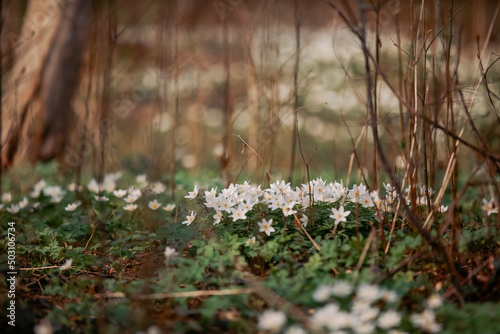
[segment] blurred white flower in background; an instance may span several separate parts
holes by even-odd
[[[165,249],[164,254],[167,259],[173,257],[177,255],[178,253],[175,248],[174,248],[167,246]]]
[[[152,201],[149,201],[148,206],[151,210],[156,210],[161,207],[161,205],[156,199]]]
[[[176,206],[175,204],[168,204],[163,208],[165,211],[169,211],[167,212],[173,211]]]
[[[70,204],[68,204],[65,208],[65,210],[71,212],[71,211],[75,211],[81,204],[81,201],[78,200]]]
[[[126,205],[123,209],[127,211],[131,211],[130,212],[135,210],[137,209],[137,205],[135,204],[130,204]]]
[[[63,265],[58,268],[62,271],[70,269],[72,265],[72,261],[74,260],[71,259],[67,259]]]
[[[258,323],[258,328],[264,330],[268,330],[272,332],[276,332],[280,331],[283,326],[286,322],[286,317],[284,313],[279,311],[270,310],[266,310],[259,316]]]

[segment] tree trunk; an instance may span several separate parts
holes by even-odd
[[[78,83],[78,76],[92,2],[85,0],[68,1],[64,0],[30,0],[20,37],[10,34],[10,38],[16,40],[14,65],[9,75],[2,104],[6,121],[3,127],[7,148],[3,157],[3,163],[9,167],[12,163],[19,148],[22,155],[28,154],[33,162],[39,160],[46,161],[62,155],[67,137],[71,112],[71,101]],[[32,128],[26,125],[30,123]]]

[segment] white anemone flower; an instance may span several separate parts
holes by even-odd
[[[264,330],[268,330],[274,332],[280,331],[283,326],[286,322],[287,318],[283,312],[270,310],[266,310],[259,316],[258,323],[258,328]]]
[[[119,190],[114,190],[113,193],[117,198],[123,198],[127,193],[128,192],[124,189],[117,189]]]
[[[12,214],[16,214],[18,213],[20,209],[18,205],[12,204],[11,205],[11,206],[6,208],[7,211]]]
[[[163,209],[166,211],[170,212],[173,211],[176,206],[175,204],[167,204]]]
[[[339,224],[341,222],[346,222],[346,218],[348,217],[351,212],[352,211],[344,211],[344,209],[343,205],[341,205],[338,210],[334,208],[332,208],[332,215],[328,216],[331,218],[335,219],[335,225]]]
[[[258,222],[259,228],[260,226],[259,232],[265,232],[269,237],[271,232],[275,232],[275,230],[271,225],[273,221],[272,219],[266,220],[267,219],[262,219],[262,220],[259,224]]]
[[[70,212],[73,211],[74,211],[81,205],[81,201],[77,200],[79,201],[72,202],[74,203],[68,204],[65,208],[65,210]]]
[[[487,212],[487,214],[488,216],[493,213],[498,213],[498,208],[495,208],[495,205],[493,197],[489,202],[485,199],[483,199],[483,204],[482,209]]]
[[[63,265],[58,268],[62,271],[70,269],[72,266],[72,261],[74,260],[70,259],[67,259]]]
[[[186,215],[186,220],[181,223],[184,224],[188,226],[193,222],[196,216],[196,212],[195,214],[194,211],[191,211],[191,214],[187,216]]]
[[[177,255],[178,253],[175,248],[174,248],[167,246],[165,249],[164,254],[167,259],[168,259]]]
[[[161,207],[161,203],[160,205],[156,199],[152,201],[151,200],[148,204],[148,207],[152,210],[156,210]]]
[[[199,187],[196,185],[195,184],[194,190],[190,192],[187,193],[189,194],[185,196],[185,198],[192,199],[196,198],[196,195],[197,197],[199,191]]]
[[[137,210],[137,205],[135,204],[129,204],[127,205],[123,208],[123,209],[127,211],[131,211],[130,212],[135,210],[136,208]]]
[[[254,245],[256,243],[256,239],[254,235],[252,238],[247,239],[246,243],[245,241],[245,246],[247,246],[247,247],[251,245]]]
[[[5,203],[10,202],[11,202],[12,198],[12,196],[10,192],[7,192],[2,194],[1,201]]]

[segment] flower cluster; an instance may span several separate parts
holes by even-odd
[[[5,209],[12,214],[16,214],[30,205],[35,209],[41,208],[41,203],[49,202],[56,204],[61,202],[69,192],[82,192],[86,189],[91,198],[97,202],[107,202],[112,198],[121,199],[125,202],[121,208],[126,211],[135,211],[138,207],[137,202],[145,192],[151,195],[158,195],[165,192],[166,186],[161,182],[148,182],[145,175],[140,175],[136,177],[136,185],[131,186],[127,189],[117,189],[117,182],[122,176],[122,172],[118,172],[105,175],[102,182],[98,182],[92,178],[87,184],[85,188],[74,183],[69,184],[66,190],[56,185],[48,185],[44,179],[39,181],[34,185],[30,194],[31,199],[24,197],[19,203],[12,203],[12,196],[10,192],[3,193],[1,199],[0,210]],[[174,210],[177,205],[170,203],[163,206],[156,198],[148,202],[148,208],[152,210],[156,210],[163,207],[164,210],[169,212]],[[65,205],[64,209],[69,212],[77,210],[82,204],[81,199]]]
[[[319,286],[313,294],[313,300],[324,305],[316,308],[310,317],[307,326],[314,330],[326,329],[332,333],[374,333],[379,331],[386,333],[407,333],[401,330],[404,314],[396,309],[401,297],[394,291],[371,284],[361,284],[355,288],[345,281],[338,281],[333,284]],[[433,294],[424,303],[425,309],[420,313],[416,313],[409,316],[409,321],[414,328],[427,333],[435,333],[442,330],[442,325],[436,321],[435,310],[443,304],[440,295]],[[287,323],[286,315],[281,311],[266,310],[258,318],[258,328],[278,333]],[[284,333],[306,333],[303,329],[295,325],[287,329]]]
[[[383,195],[377,190],[370,192],[364,184],[355,185],[350,189],[344,186],[342,182],[327,182],[319,178],[294,188],[284,181],[278,181],[271,184],[269,188],[263,189],[259,186],[250,185],[246,180],[243,184],[232,184],[227,188],[218,193],[216,188],[204,192],[205,206],[214,209],[213,222],[216,225],[226,218],[236,221],[247,219],[247,214],[257,203],[264,203],[271,211],[276,210],[281,211],[284,217],[295,215],[305,227],[308,222],[308,216],[303,213],[306,208],[320,202],[332,204],[331,213],[329,217],[333,219],[335,224],[346,222],[352,211],[345,209],[345,204],[352,203],[359,205],[365,208],[376,208],[376,218],[381,219],[381,213],[392,211],[399,198],[399,190],[389,184],[383,184],[385,194]],[[106,202],[113,198],[124,200],[122,208],[126,211],[135,211],[138,207],[137,202],[145,192],[151,195],[159,195],[165,192],[166,186],[161,181],[149,182],[145,175],[137,175],[136,184],[124,189],[117,189],[117,182],[122,176],[121,171],[105,175],[101,183],[92,178],[85,187],[97,202]],[[0,210],[6,209],[10,214],[16,214],[30,206],[35,209],[41,206],[40,200],[44,197],[51,203],[57,204],[61,202],[69,192],[80,192],[84,190],[83,186],[72,183],[68,185],[66,190],[56,185],[49,185],[42,179],[34,185],[29,197],[25,197],[17,203],[12,203],[12,196],[10,192],[3,193],[1,197]],[[423,186],[418,188],[416,205],[439,204],[432,202],[433,189]],[[166,211],[173,211],[177,205],[170,203],[162,204],[156,198],[147,203],[147,207],[151,210],[157,210],[161,208]],[[482,208],[488,216],[498,212],[498,205],[492,197],[490,200],[484,199]],[[75,211],[81,204],[81,200],[66,205],[65,211]],[[195,186],[194,190],[184,197],[190,199],[199,198],[199,187]],[[271,226],[272,221],[267,220],[269,228],[265,228],[260,231],[269,235],[275,230]],[[184,222],[187,226],[193,221],[196,214],[192,212]],[[405,201],[410,204],[409,187],[404,192]],[[442,213],[448,211],[448,206],[438,205],[438,211]],[[261,229],[265,221],[261,221],[258,225]]]
[[[317,179],[294,189],[290,188],[290,184],[283,181],[272,183],[268,189],[262,190],[260,185],[256,186],[251,185],[246,181],[242,184],[232,184],[218,193],[217,189],[213,188],[209,191],[205,191],[204,196],[205,199],[204,206],[214,210],[213,221],[214,225],[220,224],[223,218],[227,218],[234,222],[247,219],[247,213],[253,209],[256,204],[261,203],[265,204],[271,211],[277,210],[282,212],[283,216],[286,217],[297,214],[298,210],[304,209],[310,206],[312,202],[321,202],[334,203],[346,196],[346,188],[340,183],[332,183],[326,184],[322,179]],[[265,232],[268,236],[276,230],[272,227],[273,219],[262,219],[258,224],[259,228],[259,232]],[[336,223],[344,221],[351,211],[345,211],[342,205],[339,209],[341,217],[336,215],[337,211],[332,211]],[[200,189],[196,186],[185,198],[192,199],[197,197]],[[300,220],[305,226],[308,220],[307,216],[301,215]],[[192,222],[193,212],[184,223],[188,225]]]
[[[285,218],[294,214],[305,228],[310,218],[305,214],[305,210],[312,205],[323,203],[330,206],[331,213],[329,217],[333,220],[335,225],[348,221],[351,211],[346,209],[345,205],[358,205],[364,208],[373,208],[376,219],[381,219],[384,212],[393,212],[395,205],[400,198],[398,189],[388,184],[383,184],[385,191],[384,197],[378,190],[370,192],[364,184],[355,185],[350,189],[344,186],[342,182],[327,182],[319,178],[294,188],[284,181],[278,181],[271,184],[269,188],[263,189],[259,186],[250,185],[246,180],[243,184],[233,184],[219,192],[214,188],[204,192],[204,196],[199,196],[200,188],[197,186],[184,197],[188,199],[204,198],[204,206],[213,210],[213,225],[219,225],[221,221],[230,222],[235,222],[248,219],[248,214],[256,204],[262,203],[272,212],[280,212]],[[426,205],[430,202],[435,191],[424,186],[417,189],[417,205]],[[275,231],[272,219],[263,219],[257,222],[260,231],[268,235]],[[485,200],[485,209],[490,213],[499,211],[493,207],[492,200],[488,204]],[[192,212],[183,223],[188,226],[193,222],[196,213]],[[410,191],[406,188],[404,199],[410,205]],[[446,212],[448,208],[442,205],[438,208],[441,213]]]

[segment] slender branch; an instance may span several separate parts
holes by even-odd
[[[180,298],[193,297],[216,296],[231,295],[244,294],[248,294],[254,292],[254,288],[242,288],[240,289],[211,290],[198,290],[194,291],[178,292],[158,294],[149,294],[141,295],[129,296],[124,293],[120,292],[109,293],[93,294],[94,298],[99,299],[104,299],[127,298],[139,300],[147,300],[151,299],[154,300],[161,299]]]

